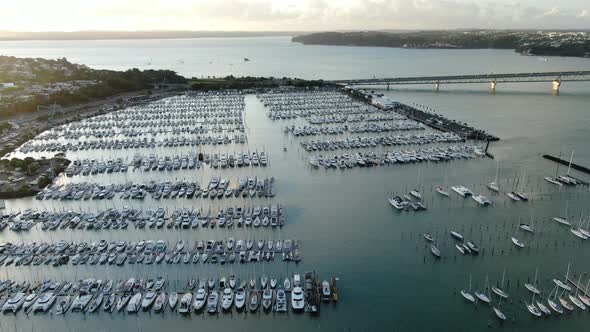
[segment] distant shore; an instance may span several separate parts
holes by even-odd
[[[85,31],[63,32],[24,32],[0,31],[0,41],[23,41],[46,40],[99,40],[144,39],[179,39],[202,38],[225,38],[248,37],[280,37],[278,36],[290,37],[294,35],[303,33],[305,32],[269,31],[164,31],[157,30],[153,31]]]

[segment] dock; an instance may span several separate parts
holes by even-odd
[[[566,275],[565,278],[566,282],[570,283],[572,285],[580,292],[587,297],[590,297],[589,295],[583,287],[582,287],[573,280],[570,279],[568,275]]]

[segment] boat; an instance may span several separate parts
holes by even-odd
[[[471,241],[468,241],[467,244],[467,246],[471,252],[472,253],[475,255],[478,255],[479,253],[479,249],[477,245]]]
[[[452,237],[459,241],[464,241],[464,237],[459,233],[454,231],[451,231],[450,234]]]
[[[452,186],[451,189],[461,196],[464,197],[468,197],[473,195],[473,193],[467,188],[463,186]]]
[[[486,196],[480,195],[472,195],[471,198],[481,205],[486,206],[488,206],[492,204],[492,203]]]
[[[213,290],[209,294],[207,301],[207,312],[211,314],[217,313],[218,307],[219,296],[218,292]]]
[[[277,289],[276,300],[276,307],[275,311],[278,312],[286,312],[288,309],[287,299],[286,294],[284,289],[279,289],[278,291]]]
[[[446,197],[449,197],[450,196],[449,192],[444,189],[443,187],[437,186],[436,191],[437,192],[442,195]]]
[[[66,313],[69,308],[70,305],[72,300],[72,296],[71,295],[67,295],[63,297],[62,298],[56,305],[54,312],[57,315],[61,315]]]
[[[241,287],[237,289],[235,297],[235,306],[237,310],[241,310],[244,309],[245,304],[246,300],[246,293],[244,289],[244,288]]]
[[[464,255],[466,253],[465,250],[465,249],[462,244],[456,244],[455,246],[460,253]]]
[[[301,311],[304,309],[305,305],[304,294],[302,289],[300,286],[296,286],[295,288],[294,286],[291,296],[291,307],[292,307],[294,311]]]
[[[131,298],[131,295],[129,294],[123,294],[119,299],[117,302],[116,309],[118,311],[120,311],[124,309]],[[72,305],[72,310],[74,310],[74,305]]]
[[[197,291],[195,295],[194,303],[193,307],[195,311],[201,311],[204,307],[207,301],[207,292],[204,287],[200,287]]]
[[[548,298],[547,301],[550,307],[551,308],[556,312],[560,314],[563,314],[563,308],[559,304]]]
[[[536,304],[538,308],[542,312],[546,315],[551,315],[551,311],[545,305],[539,301],[536,301]]]
[[[227,287],[223,289],[222,302],[222,310],[226,310],[224,311],[230,310],[233,303],[233,293],[230,287]]]
[[[154,303],[157,296],[156,292],[152,291],[148,291],[144,297],[142,301],[141,306],[144,311],[148,311]]]
[[[37,299],[38,295],[36,293],[32,293],[28,295],[27,295],[24,301],[23,306],[23,310],[26,311],[34,304]]]
[[[139,310],[141,303],[142,294],[140,293],[136,293],[136,294],[132,296],[127,305],[126,309],[128,313],[135,313]]]
[[[420,200],[422,199],[422,196],[420,192],[416,190],[411,190],[410,192],[410,196],[411,195],[417,199]]]
[[[587,240],[590,238],[584,234],[578,229],[576,229],[572,228],[571,230],[570,228],[571,233],[572,233],[577,237],[583,240]]]
[[[250,312],[254,312],[258,309],[260,302],[259,295],[257,291],[255,290],[251,290],[249,296],[249,305],[248,307]]]
[[[12,297],[7,300],[2,307],[2,312],[4,313],[8,311],[15,313],[20,310],[20,309],[24,302],[26,297],[25,293],[21,292],[17,293]]]
[[[271,309],[273,297],[273,291],[270,289],[264,289],[262,296],[262,302],[263,310],[268,311]],[[324,299],[323,295],[322,297],[322,301]],[[329,284],[328,287],[329,289]]]
[[[500,287],[491,287],[491,290],[496,294],[502,298],[507,299],[509,298],[509,296],[503,289],[502,290],[505,277],[505,272],[504,270],[503,275],[501,285]]]
[[[184,293],[180,299],[180,303],[178,306],[178,313],[183,314],[189,314],[191,311],[191,303],[193,299],[193,293],[189,292],[188,293]]]
[[[555,179],[556,178],[548,177],[544,177],[545,180],[550,183],[560,186],[562,186],[562,183]]]
[[[567,218],[561,217],[555,217],[552,219],[560,224],[568,226],[571,226],[571,224],[570,222],[565,219]]]
[[[511,238],[511,239],[514,244],[515,245],[519,248],[524,248],[524,242],[523,242],[520,240],[514,237]]]
[[[507,318],[507,317],[499,308],[495,307],[493,307],[493,310],[495,314],[501,321],[505,321]]]
[[[471,293],[471,276],[470,274],[469,283],[469,291],[461,290],[460,292],[463,297],[468,301],[472,303],[475,303],[475,299],[473,295]]]
[[[44,312],[48,311],[55,302],[57,297],[55,296],[53,292],[49,292],[44,294],[38,298],[32,306],[32,307],[31,311],[34,313],[39,311]],[[103,294],[98,294],[101,295]]]
[[[491,302],[491,296],[489,286],[489,281],[487,275],[486,278],[483,292],[476,290],[474,293],[477,298],[481,301],[488,304]],[[487,295],[486,293],[487,290]]]
[[[558,299],[561,305],[566,309],[570,311],[572,311],[574,310],[574,306],[572,305],[566,300],[560,297],[559,299]]]
[[[323,280],[321,285],[322,289],[322,301],[327,302],[328,302],[332,299],[331,288],[330,284],[327,280]]]
[[[537,276],[537,272],[536,270],[535,276],[535,280],[533,283],[533,284],[528,283],[524,283],[524,285],[528,290],[534,294],[538,295],[540,294],[540,290],[538,290],[536,286]]]
[[[514,192],[509,192],[506,194],[511,200],[516,201],[521,201],[521,198]]]
[[[557,286],[565,290],[566,291],[571,291],[572,289],[572,288],[560,280],[555,278],[554,277],[553,281]]]
[[[94,312],[99,308],[103,301],[104,295],[104,293],[99,293],[92,301],[89,306],[87,312],[92,313]]]
[[[440,258],[441,256],[441,254],[439,250],[436,246],[435,244],[431,244],[430,249],[431,253],[436,257],[434,258]]]
[[[423,236],[428,242],[433,242],[434,240],[432,236],[430,236],[432,235],[428,233],[424,233]]]
[[[499,192],[500,190],[498,184],[498,176],[499,166],[499,162],[497,163],[496,174],[495,179],[487,184],[487,187],[491,190],[495,192]]]
[[[527,310],[534,316],[536,317],[540,317],[542,316],[542,312],[531,302],[532,303],[526,303]]]
[[[166,304],[166,293],[164,292],[162,292],[158,294],[155,300],[153,307],[154,312],[161,312],[165,310]]]
[[[168,298],[168,303],[170,308],[173,309],[176,307],[178,300],[178,293],[176,292],[171,292]]]

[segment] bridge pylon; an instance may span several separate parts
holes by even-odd
[[[553,81],[553,87],[552,89],[554,94],[559,94],[560,86],[561,84],[561,80],[559,79],[557,79]]]
[[[493,94],[494,94],[496,89],[496,82],[497,81],[493,80],[490,82],[491,92]]]
[[[437,81],[435,84],[435,92],[439,92],[440,83]]]

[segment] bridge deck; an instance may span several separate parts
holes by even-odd
[[[437,76],[415,77],[382,78],[366,79],[336,80],[329,81],[338,84],[363,85],[382,85],[386,84],[390,85],[401,84],[446,84],[453,83],[457,84],[472,83],[488,83],[493,81],[498,83],[505,82],[552,82],[557,80],[562,82],[573,81],[590,81],[590,71],[563,71],[561,72],[547,72],[525,73],[500,73],[468,75]]]

